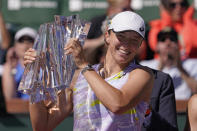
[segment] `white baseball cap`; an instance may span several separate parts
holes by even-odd
[[[145,23],[142,17],[135,13],[131,11],[126,11],[119,13],[112,18],[111,22],[109,22],[109,26],[108,30],[112,30],[111,29],[115,32],[129,31],[130,30],[134,31],[138,33],[144,38],[145,36]]]
[[[15,36],[15,41],[18,41],[21,37],[26,36],[28,36],[34,39],[36,38],[37,32],[35,29],[29,27],[25,27],[23,28],[18,31],[17,32]]]

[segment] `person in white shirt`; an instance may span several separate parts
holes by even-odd
[[[159,58],[151,60],[141,61],[140,64],[147,66],[154,69],[157,69],[169,74],[173,79],[173,81],[175,89],[175,96],[176,100],[181,100],[188,99],[192,96],[191,95],[197,92],[197,59],[192,59],[188,58],[184,59],[181,59],[181,56],[178,41],[177,32],[173,29],[169,27],[167,27],[160,31],[158,35],[157,52],[159,54]]]

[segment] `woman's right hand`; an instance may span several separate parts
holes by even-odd
[[[25,66],[30,63],[33,63],[35,60],[37,56],[37,55],[36,51],[32,48],[28,49],[25,53],[24,58],[24,64]]]

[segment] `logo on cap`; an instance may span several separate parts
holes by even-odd
[[[108,20],[107,26],[108,24],[108,26],[112,24],[112,20]]]
[[[142,33],[144,31],[144,27],[140,27],[139,29]]]

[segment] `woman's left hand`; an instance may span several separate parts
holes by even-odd
[[[82,46],[80,44],[79,40],[75,38],[71,38],[67,44],[65,45],[64,49],[65,53],[64,54],[66,55],[71,54],[74,58],[75,63],[77,67],[81,69],[85,67],[85,65],[86,67],[88,63],[85,59]]]

